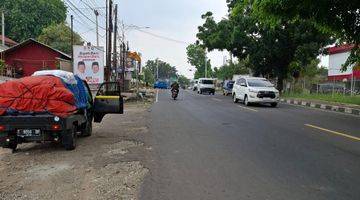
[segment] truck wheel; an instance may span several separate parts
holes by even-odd
[[[15,151],[16,151],[18,143],[17,145],[17,142],[13,141],[11,141],[6,145],[3,147],[7,148],[12,149],[13,154]]]
[[[81,136],[86,137],[91,136],[92,134],[92,122],[87,122],[85,128],[81,129]]]
[[[76,131],[76,127],[74,126],[70,131],[69,129],[65,135],[64,133],[62,140],[63,140],[63,144],[66,150],[74,150],[76,147],[76,136],[77,138]]]

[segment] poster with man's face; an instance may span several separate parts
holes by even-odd
[[[104,52],[103,47],[87,46],[75,46],[73,47],[74,55],[74,64],[73,68],[74,74],[78,75],[81,79],[86,80],[88,84],[100,84],[104,82]]]

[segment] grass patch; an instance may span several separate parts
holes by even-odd
[[[333,94],[335,95],[329,94],[316,94],[288,93],[284,93],[282,96],[282,97],[287,98],[296,98],[310,100],[318,100],[330,102],[342,103],[347,104],[351,104],[360,105],[360,97],[359,95],[355,96],[349,96],[347,95],[345,96],[341,94]]]

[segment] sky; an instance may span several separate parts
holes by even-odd
[[[123,22],[126,25],[133,25],[141,27],[149,27],[138,30],[129,28],[125,32],[126,40],[128,40],[131,51],[141,52],[143,61],[143,65],[146,61],[158,58],[169,63],[177,68],[179,74],[192,78],[195,68],[190,65],[187,61],[186,50],[187,45],[196,42],[197,26],[204,24],[200,16],[208,11],[213,12],[215,20],[219,20],[227,14],[226,0],[114,0],[114,4],[118,4],[118,20]],[[105,44],[105,30],[101,29],[105,26],[105,0],[63,0],[68,7],[68,17],[67,21],[70,22],[70,15],[74,15],[74,30],[79,33],[85,41],[96,44],[95,20],[95,16],[91,8],[96,8],[100,11],[99,22],[100,46]],[[229,58],[229,54],[225,52],[214,51],[209,53],[208,56],[211,60],[212,66],[222,66],[224,57]]]

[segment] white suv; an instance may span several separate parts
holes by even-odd
[[[270,103],[272,107],[276,107],[279,101],[279,91],[273,86],[274,85],[264,78],[250,77],[244,77],[237,80],[236,81],[233,87],[232,94],[234,103],[236,103],[240,100],[247,106],[252,103]]]
[[[215,94],[215,83],[214,79],[208,78],[199,78],[197,86],[197,92],[200,94],[204,93],[205,92],[206,92],[213,95]]]

